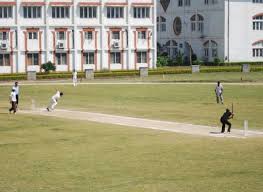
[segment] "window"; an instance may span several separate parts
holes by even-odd
[[[211,57],[216,58],[214,57],[218,57],[218,45],[215,41],[211,40],[212,41],[207,41],[203,44],[204,50],[204,56],[206,59],[210,59],[209,58],[211,54]]]
[[[94,64],[95,63],[94,60],[94,52],[87,52],[89,53],[85,53],[83,54],[84,58],[85,64]]]
[[[212,57],[215,57],[213,58],[218,57],[217,43],[215,41],[211,41],[211,45]]]
[[[253,0],[253,3],[263,3],[263,0]]]
[[[263,14],[255,16],[253,18],[253,30],[263,30]]]
[[[193,15],[190,20],[191,20],[191,29],[192,33],[194,31],[203,32],[204,24],[204,20],[203,16],[202,16],[198,14],[194,15]]]
[[[28,39],[31,40],[37,40],[38,38],[38,33],[36,32],[28,32]]]
[[[118,31],[113,31],[112,34],[112,39],[115,40],[120,40],[120,32]]]
[[[92,40],[93,38],[93,32],[91,31],[87,32],[85,32],[85,40]]]
[[[41,18],[41,7],[33,6],[34,7],[26,6],[24,7],[23,8],[23,17],[26,18]]]
[[[5,40],[3,41],[8,40],[8,32],[0,32],[0,40]]]
[[[97,7],[80,7],[80,18],[96,18],[97,16]]]
[[[178,7],[189,6],[191,6],[191,0],[178,0]]]
[[[146,40],[146,31],[139,31],[138,34],[138,39],[141,40]]]
[[[182,7],[183,5],[183,0],[178,0],[178,7]]]
[[[186,6],[191,6],[191,0],[186,0],[184,1],[185,5]]]
[[[67,57],[66,53],[56,53],[56,65],[67,65]]]
[[[176,17],[174,20],[173,25],[173,27],[175,35],[177,35],[177,36],[181,34],[182,30],[182,22],[180,17]]]
[[[204,46],[204,57],[208,58],[209,56],[209,41],[205,42],[203,46]]]
[[[253,48],[253,57],[263,57],[263,48]]]
[[[252,48],[253,56],[254,57],[258,57],[259,59],[259,56],[262,60],[263,54],[263,41],[261,40],[259,41],[257,41],[257,42],[253,44],[253,50]]]
[[[168,41],[165,45],[167,52],[168,56],[171,58],[176,58],[176,57],[178,53],[178,43],[176,41],[172,40]]]
[[[13,7],[9,6],[6,6],[2,7],[1,5],[0,10],[0,18],[12,18],[13,16]]]
[[[28,55],[27,53],[28,65],[39,65],[39,54],[37,53],[29,53]]]
[[[111,52],[110,54],[111,60],[111,64],[120,64],[121,62],[121,56],[120,52]]]
[[[52,18],[69,18],[70,16],[70,11],[69,9],[71,8],[67,7],[52,7]]]
[[[60,40],[66,40],[66,33],[64,31],[60,31],[58,32],[57,33],[57,39]]]
[[[157,31],[166,32],[166,19],[164,17],[160,16],[161,17],[157,17]]]
[[[10,54],[0,54],[0,66],[10,66]]]
[[[143,51],[144,52],[137,52],[137,63],[147,63],[147,52]]]
[[[150,8],[148,7],[134,7],[133,10],[133,17],[136,18],[150,18]]]
[[[218,4],[218,0],[204,0],[204,4],[207,5],[211,5]]]
[[[107,18],[124,18],[124,8],[122,7],[107,7]]]

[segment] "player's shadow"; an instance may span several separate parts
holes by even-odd
[[[223,134],[221,132],[217,132],[213,131],[214,132],[210,132],[210,134]]]

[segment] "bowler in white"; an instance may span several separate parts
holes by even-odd
[[[55,95],[52,96],[49,106],[47,107],[47,111],[49,111],[54,110],[56,105],[58,104],[58,100],[63,96],[63,92],[57,91]]]

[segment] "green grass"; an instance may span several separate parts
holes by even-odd
[[[64,108],[114,114],[173,121],[191,123],[205,125],[220,126],[219,120],[226,107],[231,108],[232,101],[234,104],[234,109],[235,117],[233,121],[234,128],[243,128],[243,120],[248,120],[250,129],[263,129],[263,114],[262,110],[263,106],[263,85],[224,85],[225,91],[224,95],[225,101],[225,105],[219,105],[215,103],[214,85],[204,85],[199,84],[191,85],[164,84],[162,85],[81,85],[75,88],[69,85],[65,86],[27,86],[21,87],[21,106],[25,108],[30,108],[32,99],[35,99],[38,107],[45,107],[48,103],[50,98],[55,91],[55,87],[63,91],[65,95],[57,107]],[[0,98],[5,98],[9,93],[9,87],[0,87]],[[8,109],[8,103],[1,99],[0,104]]]
[[[263,191],[263,168],[262,164],[263,154],[263,138],[240,139],[212,138],[186,135],[166,132],[87,122],[19,114],[15,115],[7,114],[10,86],[0,86],[0,192],[162,192],[220,192],[224,191],[231,192],[259,192]],[[262,129],[263,85],[224,85],[226,105],[215,105],[214,85],[196,84],[192,85],[166,84],[159,85],[81,85],[75,88],[69,85],[51,86],[21,86],[21,108],[30,108],[32,99],[36,100],[37,106],[42,107],[47,105],[56,88],[65,92],[64,96],[57,107],[62,108],[82,110],[149,118],[209,125],[219,125],[218,119],[226,107],[231,107],[231,103],[234,102],[236,115],[233,121],[234,127],[242,127],[243,119],[248,119],[250,128]]]
[[[262,164],[263,154],[263,139],[227,139],[195,137],[166,132],[155,131],[145,129],[127,128],[119,126],[72,121],[59,119],[30,116],[0,114],[1,125],[0,130],[0,192],[7,192],[87,192],[181,192],[191,192],[202,191],[207,192],[238,191],[261,192],[263,188],[263,170]]]

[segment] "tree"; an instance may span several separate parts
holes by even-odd
[[[56,66],[50,61],[49,62],[42,64],[41,69],[42,69],[46,72],[44,73],[49,73],[51,71],[55,71],[56,70]]]

